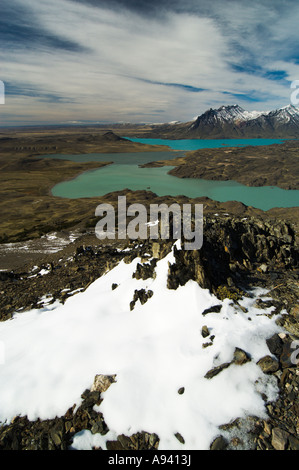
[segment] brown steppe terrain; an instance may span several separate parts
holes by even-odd
[[[170,174],[182,178],[198,178],[210,180],[223,180],[221,181],[233,180],[248,186],[275,186],[285,189],[299,190],[299,141],[295,140],[290,141],[286,141],[282,144],[275,144],[267,146],[252,146],[231,148],[205,149],[189,152],[185,158],[180,158],[173,160],[161,162],[155,162],[143,165],[144,167],[169,165],[176,167],[170,171]]]
[[[4,130],[0,131],[0,175],[1,191],[0,208],[1,212],[0,229],[0,242],[15,242],[39,237],[49,232],[78,227],[83,229],[94,227],[97,220],[94,215],[95,207],[102,202],[109,202],[116,205],[118,193],[109,194],[103,197],[74,199],[54,197],[51,193],[51,188],[59,182],[76,177],[80,173],[100,167],[113,161],[113,153],[122,152],[157,151],[171,150],[165,146],[151,146],[133,142],[118,136],[108,129],[84,128],[57,128],[49,129],[35,128],[31,129]],[[231,179],[250,185],[264,185],[271,184],[284,188],[298,189],[299,184],[298,171],[299,144],[295,141],[290,141],[283,144],[264,147],[256,147],[212,149],[188,152],[186,157],[173,160],[149,163],[144,166],[154,166],[169,165],[176,167],[169,172],[179,177],[214,179],[224,180]],[[205,198],[196,198],[192,202],[203,203],[205,214],[221,213],[248,216],[256,216],[266,219],[280,219],[289,221],[298,226],[299,216],[299,208],[277,208],[264,212],[235,201],[225,203],[221,203]],[[111,160],[106,163],[94,162],[79,163],[66,160],[44,159],[37,157],[47,154],[88,154],[91,153],[111,153]],[[130,191],[126,189],[121,194],[126,194],[128,203],[137,202],[148,205],[152,202],[186,202],[190,200],[183,196],[161,198],[148,191]],[[125,128],[121,133],[126,134]]]
[[[93,216],[96,206],[101,202],[101,198],[93,198],[73,200],[53,197],[50,189],[59,182],[74,178],[80,173],[100,167],[113,161],[113,156],[108,163],[90,162],[78,163],[66,160],[42,159],[37,157],[47,154],[78,154],[159,151],[169,150],[164,146],[150,146],[132,142],[121,138],[110,132],[98,132],[94,134],[66,129],[54,131],[9,131],[0,133],[0,180],[1,188],[0,209],[1,213],[0,230],[0,242],[11,242],[40,237],[46,233],[72,227],[78,224],[84,227]]]

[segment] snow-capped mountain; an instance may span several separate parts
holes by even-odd
[[[284,123],[288,123],[299,124],[299,108],[297,108],[291,105],[290,105],[274,111],[272,111],[267,115],[278,122]]]
[[[260,116],[268,113],[259,112],[255,111],[249,112],[245,110],[238,105],[234,105],[230,106],[221,106],[218,110],[211,109],[207,111],[201,116],[196,119],[202,118],[207,120],[207,122],[215,122],[219,121],[224,123],[229,122],[238,122],[247,121],[258,118]]]
[[[211,108],[191,121],[186,123],[175,122],[161,125],[152,129],[152,136],[168,138],[201,138],[205,139],[218,138],[299,138],[299,108],[289,105],[280,109],[269,111],[248,111],[236,104],[228,106],[222,106],[217,109]]]
[[[277,110],[262,112],[255,111],[249,112],[237,105],[231,106],[223,106],[217,109],[210,109],[196,119],[188,128],[189,133],[193,132],[202,137],[215,136],[219,134],[222,138],[236,136],[243,137],[265,137],[277,135],[277,133],[288,134],[286,135],[297,133],[299,136],[299,109],[291,105],[285,107]]]

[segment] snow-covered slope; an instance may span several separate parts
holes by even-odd
[[[233,122],[248,121],[257,118],[263,114],[269,114],[262,112],[254,111],[250,112],[245,110],[238,105],[234,105],[230,106],[223,106],[216,110],[212,110],[215,118],[215,120],[219,120],[225,122]]]
[[[290,105],[280,109],[272,111],[246,111],[238,105],[231,106],[222,106],[217,109],[212,109],[212,108],[197,118],[197,121],[191,127],[195,128],[200,122],[204,122],[208,123],[213,121],[215,123],[239,123],[257,120],[260,118],[276,120],[281,123],[286,123],[290,122],[299,123],[299,108]]]
[[[170,252],[166,257],[157,262],[154,278],[143,280],[132,277],[141,258],[136,258],[129,265],[123,262],[90,285],[86,290],[71,297],[63,305],[57,302],[40,309],[14,315],[13,319],[0,324],[0,342],[3,346],[3,360],[0,366],[0,421],[11,420],[17,415],[26,415],[32,420],[39,418],[45,419],[63,415],[74,403],[80,404],[82,391],[91,387],[96,374],[116,374],[116,382],[102,395],[103,401],[99,407],[110,430],[107,439],[122,433],[128,435],[142,431],[158,434],[160,441],[159,450],[174,449],[208,449],[211,442],[218,433],[218,426],[248,415],[267,416],[262,394],[274,401],[278,391],[272,376],[265,375],[256,363],[263,356],[269,354],[265,339],[281,330],[275,322],[277,315],[270,318],[266,315],[272,308],[263,310],[254,306],[256,298],[265,296],[265,291],[257,290],[253,296],[244,298],[239,304],[245,309],[239,308],[229,300],[220,301],[206,289],[191,281],[175,290],[167,289],[168,265],[175,263],[174,253]],[[242,366],[233,363],[211,380],[205,377],[208,371],[233,359],[235,348],[240,348],[252,358]],[[74,439],[74,448],[88,448],[97,437],[87,431]],[[133,311],[130,306],[135,290],[151,290],[153,294],[143,306],[138,300]],[[204,311],[216,305],[222,307],[216,311],[203,315]],[[204,325],[209,329],[209,337],[203,338],[201,332]],[[176,433],[183,435],[184,443],[177,441]],[[100,436],[101,446],[105,445],[104,438]],[[177,393],[183,386],[184,394]],[[112,284],[117,284],[117,288],[111,289]],[[207,348],[202,345],[211,342]]]
[[[280,123],[292,123],[298,125],[299,123],[299,108],[292,106],[294,105],[289,105],[287,106],[282,108],[274,111],[269,112],[268,115],[271,118],[275,121],[275,120]]]

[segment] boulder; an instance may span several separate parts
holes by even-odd
[[[271,356],[267,355],[268,356],[265,356],[258,361],[257,364],[262,370],[265,374],[269,374],[277,372],[279,369],[279,362]]]

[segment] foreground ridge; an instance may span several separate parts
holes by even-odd
[[[205,243],[202,250],[191,252],[182,251],[179,243],[160,241],[102,247],[80,246],[73,256],[45,266],[36,267],[34,273],[2,273],[2,283],[8,297],[12,287],[26,288],[28,294],[33,286],[39,298],[34,304],[22,302],[23,312],[15,313],[15,304],[3,319],[0,330],[1,339],[8,328],[22,326],[23,343],[26,348],[26,323],[30,320],[30,330],[46,322],[49,341],[51,369],[37,375],[43,386],[52,382],[70,384],[53,399],[48,395],[35,390],[33,407],[28,401],[22,402],[23,389],[18,360],[7,369],[20,386],[6,403],[2,394],[0,446],[7,449],[79,449],[98,448],[116,450],[218,448],[297,448],[297,416],[295,391],[298,384],[296,364],[292,362],[293,342],[298,338],[296,301],[298,288],[295,271],[297,264],[297,244],[291,225],[265,223],[253,218],[247,220],[211,217],[205,220]],[[168,413],[176,409],[176,415],[180,417],[180,407],[189,403],[196,407],[202,431],[196,431],[191,415],[176,428],[161,433],[157,411],[166,398],[171,404],[158,415],[168,423],[172,421]],[[130,344],[140,352],[126,361],[123,348]],[[66,360],[61,356],[62,347],[71,362],[61,370],[61,378],[57,381],[60,366],[51,367]],[[130,397],[138,393],[140,414],[133,411]],[[59,339],[51,328],[52,320],[59,330],[73,333]],[[77,346],[78,339],[85,353],[84,372],[79,366],[82,359]],[[217,391],[220,387],[225,406],[217,406]],[[39,355],[30,355],[35,367],[39,369]],[[117,348],[122,351],[123,365],[115,355]],[[4,380],[0,394],[9,388],[9,380]],[[29,373],[28,391],[36,379]],[[70,363],[77,365],[77,371],[73,375]],[[240,389],[244,393],[245,403],[240,402]],[[247,411],[245,416],[238,407],[238,403]],[[197,378],[191,373],[194,362]],[[14,341],[14,336],[7,335],[8,341]],[[47,354],[43,337],[43,354]],[[66,290],[68,277],[71,288]],[[225,400],[226,387],[229,399]],[[149,392],[152,400],[146,400]],[[2,378],[5,370],[0,368]]]

